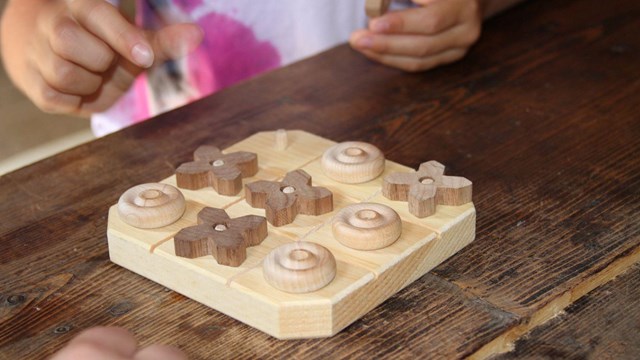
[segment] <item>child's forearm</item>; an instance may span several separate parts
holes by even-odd
[[[482,0],[483,16],[486,19],[514,5],[524,0]]]

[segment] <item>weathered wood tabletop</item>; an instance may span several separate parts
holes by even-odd
[[[409,74],[374,64],[344,46],[239,85],[145,123],[89,143],[0,178],[0,359],[41,358],[56,351],[81,330],[95,325],[119,325],[132,330],[143,345],[159,342],[177,345],[195,359],[237,357],[266,358],[484,357],[507,350],[515,340],[515,350],[500,357],[538,356],[572,358],[632,358],[640,352],[640,152],[640,3],[636,0],[529,1],[486,23],[482,40],[463,61],[427,73]],[[302,129],[336,141],[361,140],[375,143],[391,160],[411,166],[435,158],[474,182],[474,201],[478,212],[477,239],[471,245],[330,339],[279,341],[109,262],[106,239],[107,210],[127,187],[168,177],[202,143],[213,143],[224,148],[256,132],[281,128]]]

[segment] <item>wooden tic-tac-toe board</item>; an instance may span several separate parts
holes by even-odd
[[[109,209],[108,240],[110,259],[117,264],[280,339],[323,337],[334,335],[473,241],[475,237],[475,209],[473,203],[457,206],[438,205],[434,215],[420,219],[409,213],[407,202],[389,200],[382,195],[381,189],[384,175],[394,172],[411,172],[415,170],[387,160],[383,175],[367,183],[350,185],[334,181],[323,174],[321,158],[325,150],[337,143],[303,131],[287,131],[288,138],[286,150],[279,150],[274,144],[276,132],[258,133],[228,148],[224,152],[246,151],[258,154],[259,171],[255,176],[243,179],[243,185],[258,180],[281,180],[287,172],[301,168],[311,175],[314,186],[324,186],[333,192],[333,211],[320,216],[298,215],[292,223],[278,228],[268,224],[268,237],[259,245],[247,248],[247,258],[240,267],[219,266],[212,255],[192,259],[176,257],[173,238],[180,229],[195,225],[198,212],[207,206],[225,209],[232,218],[251,214],[264,216],[265,211],[248,205],[244,198],[244,191],[237,196],[222,196],[210,188],[195,190],[180,189],[186,200],[186,212],[176,223],[156,229],[141,229],[128,225],[120,219],[116,205]],[[300,240],[321,244],[333,253],[337,264],[336,277],[328,285],[314,292],[295,294],[279,291],[264,281],[262,261],[271,250],[282,244]],[[388,205],[398,213],[402,221],[401,237],[390,246],[378,250],[360,251],[345,246],[334,239],[331,229],[331,218],[345,206],[362,202],[374,202]],[[160,182],[176,186],[175,175]]]

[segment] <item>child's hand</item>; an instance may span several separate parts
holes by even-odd
[[[479,0],[413,0],[419,7],[398,11],[390,12],[380,17],[371,20],[367,30],[360,30],[353,33],[350,39],[351,46],[369,58],[389,66],[395,67],[407,71],[418,71],[425,70],[461,59],[480,36],[482,16]]]
[[[13,0],[7,6],[2,25],[2,39],[5,64],[9,74],[19,88],[41,109],[48,112],[69,113],[85,115],[107,109],[128,89],[137,75],[154,63],[181,56],[194,49],[202,40],[202,33],[198,26],[193,24],[181,24],[168,26],[156,32],[145,32],[129,23],[117,8],[103,0]]]
[[[112,327],[96,327],[84,331],[71,340],[68,345],[54,355],[51,360],[99,359],[108,360],[186,360],[187,356],[182,352],[174,347],[159,345],[154,345],[141,349],[138,348],[135,338],[126,330],[122,328]]]

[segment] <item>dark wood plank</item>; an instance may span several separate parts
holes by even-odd
[[[132,328],[142,343],[174,342],[198,358],[217,355],[230,348],[242,356],[349,356],[431,354],[453,359],[466,356],[523,322],[561,294],[578,286],[616,261],[635,254],[639,246],[640,140],[640,51],[640,4],[636,0],[531,1],[487,23],[484,38],[464,61],[423,74],[407,74],[371,63],[345,46],[236,86],[188,106],[2,177],[0,185],[0,354],[38,358],[55,351],[84,327],[111,324]],[[449,172],[474,180],[474,198],[478,211],[478,238],[471,246],[399,294],[332,339],[281,342],[109,263],[106,244],[106,211],[127,187],[168,177],[201,144],[210,143],[223,148],[258,131],[283,127],[303,129],[336,140],[368,140],[383,150],[389,159],[414,167],[433,158],[445,164]]]
[[[169,343],[183,348],[193,359],[224,358],[309,358],[407,356],[428,353],[443,355],[473,353],[477,341],[486,341],[517,321],[515,316],[498,309],[478,298],[470,298],[454,285],[428,274],[415,286],[409,287],[334,337],[327,339],[280,341],[171,291],[139,276],[133,275],[113,264],[103,263],[80,281],[72,276],[62,277],[55,283],[38,285],[49,290],[48,294],[23,293],[27,299],[22,305],[15,305],[14,321],[3,323],[0,329],[0,354],[6,354],[10,358],[40,358],[53,353],[81,329],[100,324],[109,324],[123,326],[133,330],[143,346],[158,342]],[[64,296],[56,295],[51,293],[63,290]],[[441,331],[442,327],[456,330],[452,332]],[[412,322],[416,317],[423,321]],[[88,289],[87,283],[95,284]],[[32,344],[47,345],[41,347]]]
[[[591,21],[571,29],[563,19],[549,19],[574,41],[570,51],[562,51],[557,58],[544,62],[513,80],[501,83],[500,95],[477,103],[485,109],[505,109],[510,116],[490,119],[480,111],[469,111],[470,133],[465,139],[475,143],[459,150],[469,158],[459,165],[472,172],[466,176],[474,180],[476,205],[480,214],[478,220],[479,240],[454,259],[438,269],[437,273],[502,308],[523,316],[529,316],[553,299],[620,258],[632,254],[640,245],[639,204],[636,197],[640,190],[640,153],[640,125],[638,121],[640,81],[638,42],[640,4],[634,4],[632,11],[609,16],[604,8],[583,2],[560,2],[561,12],[576,14]],[[510,102],[502,105],[507,93]],[[486,128],[475,126],[480,121]],[[487,150],[478,152],[484,146]]]
[[[566,309],[565,313],[533,331],[525,338],[517,342],[513,352],[497,357],[497,359],[546,358],[579,359],[593,358],[598,359],[637,359],[640,349],[640,266],[636,265],[626,273],[607,284],[589,293]]]

